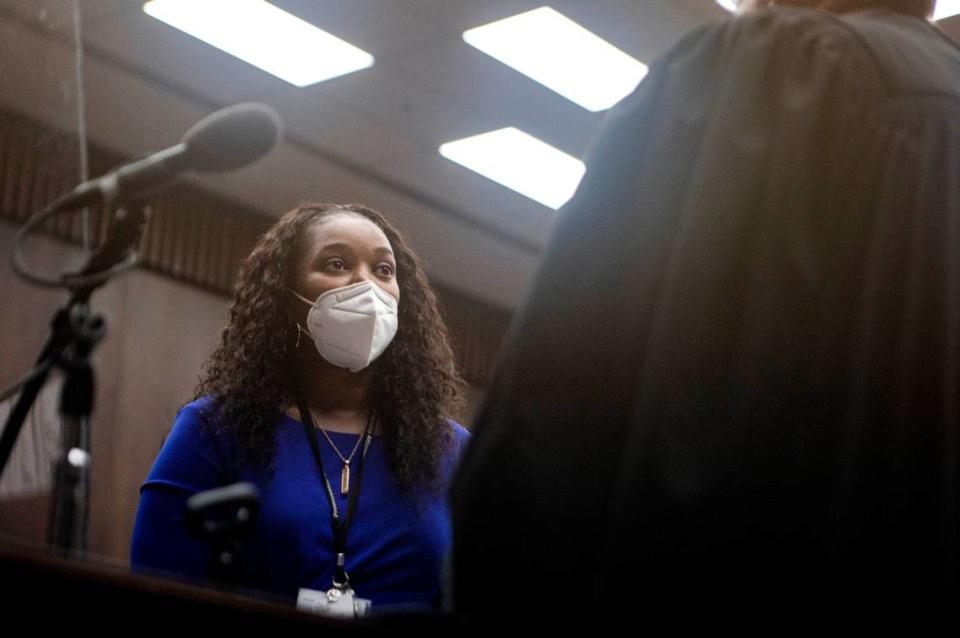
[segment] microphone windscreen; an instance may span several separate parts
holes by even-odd
[[[182,142],[187,146],[191,169],[200,172],[211,172],[237,169],[251,163],[267,153],[277,142],[281,134],[282,122],[275,110],[262,103],[251,102],[233,105],[212,113],[195,124],[183,135]]]

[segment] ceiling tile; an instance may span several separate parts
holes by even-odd
[[[284,122],[286,136],[318,147],[331,155],[338,156],[361,162],[374,162],[416,150],[416,143],[397,129],[382,125],[348,104],[327,95],[283,91],[267,97],[263,100],[278,110]]]

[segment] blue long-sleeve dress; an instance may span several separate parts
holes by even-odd
[[[259,468],[242,467],[238,476],[230,474],[225,444],[201,429],[200,412],[212,400],[206,396],[181,408],[171,431],[140,491],[141,497],[132,539],[130,559],[133,570],[170,573],[195,579],[205,577],[209,559],[209,544],[191,537],[182,521],[185,502],[192,494],[239,481],[252,482],[261,494],[260,521],[246,544],[241,561],[241,586],[258,590],[293,604],[301,587],[326,591],[331,585],[334,567],[330,505],[302,423],[283,414],[276,429],[277,451],[274,477]],[[372,600],[374,608],[426,608],[438,602],[442,564],[452,536],[445,486],[470,432],[451,420],[455,435],[454,451],[443,462],[444,487],[438,494],[422,488],[415,498],[403,497],[388,470],[383,438],[374,435],[364,462],[362,488],[347,539],[346,568],[357,595]],[[322,435],[319,440],[324,467],[342,513],[346,511],[347,499],[339,490],[341,462]],[[332,432],[328,433],[343,455],[349,455],[360,435]],[[358,457],[352,465],[355,474]]]

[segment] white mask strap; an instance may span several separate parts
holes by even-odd
[[[288,290],[298,298],[312,307],[316,303],[313,301],[311,301],[307,299],[298,293],[293,289],[288,287]]]

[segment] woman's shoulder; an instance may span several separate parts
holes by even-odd
[[[222,426],[218,412],[218,400],[214,396],[206,395],[197,398],[183,405],[177,410],[172,424],[165,437],[165,441],[171,439],[176,442],[178,446],[201,446],[205,448],[222,448],[229,447],[226,431]]]
[[[141,489],[152,484],[161,484],[186,490],[195,491],[224,483],[229,475],[225,447],[220,437],[213,434],[212,430],[204,427],[207,411],[216,405],[212,397],[201,397],[178,408],[172,425],[163,438],[162,444],[153,466]]]
[[[442,464],[444,480],[445,484],[448,484],[455,469],[459,463],[461,457],[470,439],[471,435],[470,431],[458,422],[450,418],[446,418],[447,423],[453,436],[450,446],[442,458]]]
[[[459,441],[463,441],[470,438],[471,434],[470,431],[462,425],[453,419],[447,418],[447,422],[454,434],[455,438]]]
[[[206,442],[209,437],[209,429],[202,426],[216,414],[216,400],[211,396],[203,396],[184,404],[178,408],[175,414],[172,425],[169,429],[166,438],[175,438],[181,440],[187,439]]]
[[[466,446],[471,436],[471,432],[462,425],[453,419],[447,418],[447,421],[453,434],[454,459],[458,459]]]
[[[176,419],[185,418],[183,419],[197,420],[215,412],[217,403],[216,398],[212,395],[203,395],[183,405],[177,410]]]

